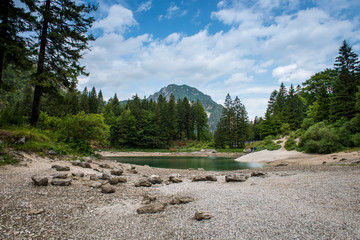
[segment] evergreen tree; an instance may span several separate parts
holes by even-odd
[[[108,104],[109,104],[111,110],[115,116],[121,116],[119,115],[123,112],[122,111],[121,105],[116,93],[115,93],[113,98],[110,99]]]
[[[98,99],[98,111],[99,113],[103,113],[105,104],[105,100],[104,102],[102,91],[100,90],[98,94],[97,101]]]
[[[177,139],[178,133],[179,132],[178,125],[178,120],[179,122],[178,116],[175,98],[173,94],[171,94],[167,108],[167,121],[168,129],[170,136],[171,139],[173,140]]]
[[[31,67],[30,54],[31,42],[29,38],[25,37],[23,33],[32,30],[32,24],[35,20],[30,11],[27,11],[23,8],[15,6],[13,0],[2,0],[0,3],[0,74],[0,89],[8,90],[12,87],[3,81],[3,71],[5,67],[11,64],[22,70],[27,69]],[[28,1],[22,0],[21,2],[25,4],[29,8],[33,9],[33,1]]]
[[[244,147],[245,145],[245,141],[248,139],[249,135],[249,128],[248,117],[247,112],[245,106],[241,103],[240,99],[236,96],[234,102],[234,108],[236,121],[237,127],[237,144],[236,142],[237,147]]]
[[[80,111],[82,111],[86,113],[89,113],[89,95],[87,89],[87,87],[85,87],[80,97],[80,101],[79,106],[80,104]]]
[[[98,109],[99,105],[97,94],[95,87],[94,86],[89,94],[89,100],[88,98],[89,106],[89,113],[96,113],[94,114],[98,113]]]
[[[339,50],[339,54],[335,60],[335,69],[338,73],[338,77],[333,85],[333,91],[331,103],[330,107],[331,119],[333,122],[342,118],[343,117],[350,119],[355,116],[355,95],[357,91],[357,86],[360,86],[359,75],[359,62],[357,54],[353,52],[351,47],[350,47],[345,40]]]
[[[81,96],[79,92],[75,90],[70,90],[65,94],[64,101],[66,114],[70,114],[75,115],[79,113],[80,109],[80,105],[79,100],[80,96]]]
[[[39,41],[39,45],[36,76],[34,83],[35,87],[31,121],[31,125],[36,127],[39,121],[41,97],[48,87],[57,87],[73,88],[76,84],[78,76],[82,74],[87,75],[84,67],[80,65],[79,61],[82,56],[82,52],[87,49],[88,41],[94,38],[86,34],[94,19],[88,15],[96,8],[90,4],[79,4],[74,0],[46,0],[44,3],[38,2],[36,8],[38,16],[41,20],[37,26],[37,38]]]
[[[207,128],[208,130],[208,126],[207,124],[208,120],[207,115],[202,105],[198,99],[194,105],[194,113],[195,127],[197,135],[197,140],[200,141],[201,139],[201,133],[202,135]]]

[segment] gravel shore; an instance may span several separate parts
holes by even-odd
[[[265,177],[250,177],[246,182],[225,183],[225,175],[230,172],[211,172],[192,170],[157,169],[144,166],[136,166],[137,174],[131,172],[131,165],[105,161],[91,161],[91,170],[72,165],[69,161],[45,158],[25,154],[25,160],[18,166],[0,166],[0,239],[360,239],[360,165],[338,160],[337,164],[294,165],[261,169]],[[101,193],[100,189],[88,186],[94,183],[86,177],[90,174],[108,173],[111,169],[98,167],[102,163],[107,163],[111,168],[115,167],[124,169],[123,175],[128,181],[115,186],[116,192],[111,194]],[[50,176],[57,172],[50,166],[57,164],[71,167],[70,173],[84,172],[85,178],[73,178],[71,186],[34,186],[30,177],[36,174]],[[151,214],[139,214],[135,211],[143,205],[142,200],[145,195],[156,196],[156,202],[167,202],[175,196],[189,196],[194,198],[194,202],[178,205],[168,205],[163,212]],[[134,187],[134,183],[145,176],[149,176],[157,173],[165,181],[172,174],[179,174],[183,183],[161,183],[148,188],[142,187]],[[191,182],[192,176],[203,176],[210,174],[217,176],[217,182]],[[196,211],[209,211],[212,216],[209,220],[198,221],[193,218]],[[255,170],[244,170],[243,173],[249,174]]]

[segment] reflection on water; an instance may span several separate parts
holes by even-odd
[[[119,162],[140,165],[148,165],[152,167],[164,168],[177,169],[185,169],[194,168],[192,169],[202,168],[208,171],[223,171],[254,168],[263,167],[263,164],[255,163],[238,162],[233,159],[235,158],[223,157],[194,157],[172,156],[148,156],[144,157],[108,157],[107,160],[115,160]]]

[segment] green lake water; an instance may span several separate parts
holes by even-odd
[[[238,162],[233,159],[235,158],[221,157],[194,157],[172,156],[149,156],[145,157],[108,157],[107,160],[115,160],[119,162],[132,164],[139,165],[147,165],[151,167],[163,168],[176,169],[187,169],[191,168],[195,169],[202,168],[207,171],[224,171],[244,169],[258,168],[263,166],[263,164],[255,163]]]

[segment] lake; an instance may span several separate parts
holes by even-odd
[[[244,169],[249,169],[254,168],[263,167],[263,164],[255,163],[236,162],[234,158],[224,157],[199,157],[177,156],[146,156],[144,157],[107,157],[108,160],[115,160],[119,162],[132,164],[139,165],[147,165],[151,167],[163,168],[176,169],[187,169],[191,168],[195,169],[202,168],[207,171],[224,171]]]

